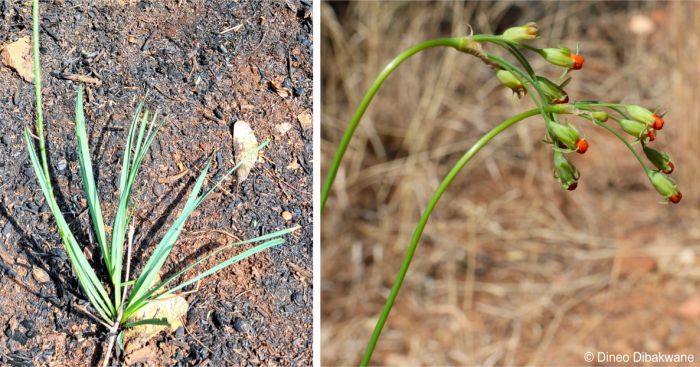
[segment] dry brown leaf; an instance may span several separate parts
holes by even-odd
[[[258,142],[249,124],[245,121],[239,120],[234,125],[233,132],[235,159],[237,163],[242,162],[248,155],[258,147]],[[248,176],[251,170],[257,161],[257,154],[240,165],[236,172],[239,183],[245,180]]]
[[[148,319],[157,319],[164,318],[168,320],[169,326],[161,325],[142,325],[126,329],[124,333],[124,341],[125,351],[127,354],[143,346],[152,338],[162,331],[166,330],[175,331],[178,327],[183,325],[182,319],[187,313],[188,307],[188,303],[181,295],[166,295],[158,298],[150,302],[145,306],[136,312],[133,316],[129,318],[129,322],[133,322]]]

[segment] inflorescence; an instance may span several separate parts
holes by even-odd
[[[571,71],[583,69],[585,58],[565,47],[547,48],[538,48],[524,42],[539,38],[539,27],[533,22],[520,26],[509,28],[499,36],[478,35],[469,37],[468,49],[461,50],[478,55],[495,69],[495,75],[502,84],[512,90],[515,96],[521,98],[529,94],[541,110],[547,127],[545,142],[550,143],[553,149],[554,176],[564,189],[573,190],[577,187],[580,173],[564,155],[575,152],[583,155],[589,148],[589,144],[571,124],[560,121],[560,115],[567,114],[578,116],[610,131],[628,147],[639,161],[654,188],[663,196],[664,202],[679,203],[682,197],[677,185],[668,175],[672,173],[675,167],[668,154],[651,148],[649,144],[654,141],[665,123],[662,114],[638,105],[630,105],[592,101],[569,102],[569,96],[564,89],[571,79],[568,75]],[[539,55],[550,64],[563,68],[564,71],[558,83],[536,74],[522,53],[521,49],[529,50]],[[513,54],[525,70],[523,70],[497,56],[484,52],[479,45],[486,42],[493,43],[501,46]],[[653,167],[649,168],[632,145],[641,144],[644,155]],[[609,121],[613,119],[623,132],[633,138],[630,142],[619,132],[610,126]],[[559,104],[562,108],[555,113],[546,112],[543,107]]]

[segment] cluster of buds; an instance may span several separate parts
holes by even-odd
[[[549,48],[538,48],[522,43],[539,38],[539,29],[535,23],[531,22],[524,25],[507,29],[499,38],[500,42],[506,41],[508,48],[529,71],[529,76],[521,72],[514,73],[514,66],[503,61],[495,67],[497,79],[520,98],[528,94],[528,86],[536,90],[541,105],[569,104],[569,96],[564,89],[571,78],[556,83],[547,78],[535,74],[517,49],[518,46],[535,52],[551,64],[565,68],[563,79],[569,71],[583,69],[584,57],[565,47]],[[682,197],[677,185],[668,175],[674,171],[674,165],[667,153],[649,148],[648,143],[655,140],[659,130],[664,126],[663,116],[637,105],[626,106],[597,103],[576,102],[570,105],[562,105],[564,113],[576,114],[608,129],[621,138],[619,134],[604,124],[610,117],[607,112],[594,109],[597,107],[610,107],[623,117],[612,117],[624,132],[635,137],[637,142],[641,143],[644,154],[656,169],[652,171],[642,163],[649,179],[655,189],[669,202],[678,203]],[[553,160],[555,178],[565,190],[574,190],[578,186],[579,172],[573,164],[565,158],[565,154],[574,152],[582,154],[588,150],[589,144],[571,124],[559,122],[555,114],[544,114],[547,130],[547,141],[554,147]],[[625,142],[637,157],[641,159],[637,152],[632,148],[629,142]],[[624,107],[625,113],[613,106]]]

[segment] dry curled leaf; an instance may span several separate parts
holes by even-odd
[[[187,314],[188,306],[188,302],[180,295],[173,294],[162,296],[150,302],[130,317],[129,322],[135,322],[140,320],[155,319],[166,319],[170,325],[140,325],[126,329],[124,333],[124,346],[127,354],[138,349],[144,345],[152,338],[162,331],[166,330],[175,331],[178,327],[183,325],[182,319]]]
[[[257,155],[254,156],[245,161],[243,160],[253,151],[258,147],[258,142],[249,124],[243,120],[239,120],[234,125],[233,132],[235,159],[236,163],[241,163],[236,172],[239,183],[246,179],[257,160]]]

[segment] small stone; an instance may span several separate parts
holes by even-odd
[[[307,111],[306,111],[298,115],[298,120],[300,123],[303,129],[309,129],[313,126],[313,121],[311,113]]]
[[[30,178],[34,178],[35,173],[33,168],[31,165],[27,165],[23,167],[22,172],[26,177]]]
[[[292,213],[291,213],[287,211],[283,211],[282,214],[282,218],[286,221],[290,221],[293,217]]]
[[[2,63],[17,72],[21,78],[28,82],[33,82],[34,78],[33,63],[31,49],[31,45],[29,36],[25,36],[12,43],[6,44],[0,53],[2,57]]]
[[[276,127],[277,129],[280,133],[282,135],[286,134],[290,129],[291,131],[292,126],[290,123],[286,122],[280,124]]]
[[[39,267],[35,266],[33,266],[32,271],[32,275],[35,280],[40,283],[46,283],[50,281],[50,277],[48,273],[46,271]]]
[[[216,107],[213,111],[215,116],[219,119],[223,119],[224,117],[224,115],[222,111],[219,107]]]
[[[67,167],[67,162],[65,159],[61,159],[57,164],[56,169],[60,172],[64,171]]]
[[[183,338],[185,335],[185,331],[183,326],[180,326],[176,329],[175,334],[178,339],[179,339]]]
[[[12,337],[12,339],[18,342],[22,345],[25,345],[27,342],[29,338],[22,333],[16,330],[13,334]]]
[[[303,95],[304,95],[305,91],[303,87],[294,87],[293,90],[293,94],[295,97],[299,97]]]
[[[249,333],[252,329],[249,323],[245,320],[238,318],[236,318],[233,322],[233,327],[236,331],[245,333]]]

